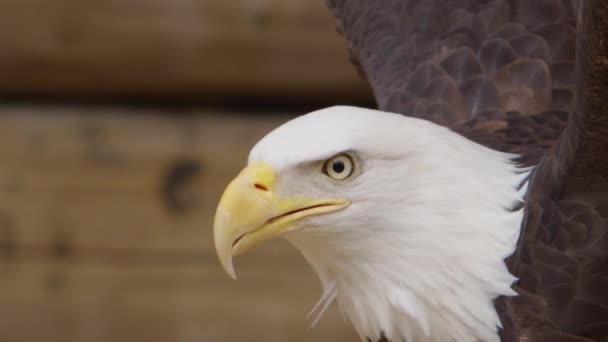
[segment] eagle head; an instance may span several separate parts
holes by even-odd
[[[498,152],[479,145],[446,128],[421,119],[355,107],[332,107],[301,116],[277,128],[257,143],[250,153],[247,167],[227,186],[217,209],[214,225],[215,247],[221,263],[228,274],[235,278],[232,258],[265,241],[279,237],[285,238],[299,249],[319,277],[322,285],[321,312],[335,299],[362,338],[378,339],[381,335],[393,341],[498,341],[499,318],[492,302],[499,296],[516,294],[510,287],[515,280],[503,260],[513,253],[519,237],[523,211],[512,209],[525,195],[528,170],[519,168],[514,161],[515,155]]]

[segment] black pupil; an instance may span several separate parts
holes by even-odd
[[[339,160],[333,162],[332,167],[333,171],[337,173],[341,173],[345,170],[345,166],[343,162]]]

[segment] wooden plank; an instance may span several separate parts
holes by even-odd
[[[217,0],[63,0],[50,2],[46,0],[7,0],[0,2],[0,44],[3,52],[0,58],[0,92],[15,94],[77,95],[98,96],[165,95],[222,95],[275,96],[284,95],[358,99],[362,97],[369,98],[369,91],[348,61],[346,43],[335,31],[335,23],[322,0],[235,0],[231,1]]]
[[[226,113],[201,113],[197,115],[168,116],[147,112],[131,112],[115,108],[97,111],[95,115],[82,115],[83,109],[40,110],[36,108],[14,107],[0,110],[0,154],[2,160],[0,172],[0,241],[14,244],[124,249],[129,248],[178,250],[196,250],[212,248],[211,227],[214,211],[224,186],[244,166],[248,152],[255,142],[274,127],[287,120],[287,116],[241,115]]]
[[[261,268],[254,263],[243,268],[238,282],[234,282],[207,265],[151,265],[147,263],[135,265],[115,265],[75,262],[17,261],[3,259],[0,263],[0,304],[2,315],[0,321],[0,341],[7,342],[43,341],[47,342],[168,341],[192,342],[209,341],[263,341],[267,342],[344,341],[357,341],[354,331],[342,318],[336,307],[331,308],[314,328],[309,329],[312,320],[305,320],[305,316],[317,299],[319,290],[313,272],[302,272],[304,265],[296,261],[292,268],[277,272],[260,272]]]
[[[211,227],[213,211],[223,188],[242,166],[251,145],[272,128],[288,119],[289,115],[250,115],[196,111],[186,115],[171,115],[167,112],[118,108],[42,108],[23,106],[3,106],[0,111],[0,336],[2,342],[41,341],[61,342],[92,341],[354,341],[354,332],[334,307],[315,328],[310,330],[306,315],[316,302],[320,292],[317,278],[296,250],[284,241],[273,241],[236,260],[239,282],[231,281],[221,270],[213,249]]]

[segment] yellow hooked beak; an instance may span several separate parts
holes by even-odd
[[[268,164],[260,163],[246,168],[228,185],[221,198],[215,215],[214,226],[214,241],[217,254],[224,269],[232,278],[236,279],[232,261],[232,257],[242,253],[261,243],[277,237],[289,230],[296,222],[308,216],[317,215],[338,211],[350,205],[347,200],[339,199],[279,198],[274,190],[275,176],[274,172]]]

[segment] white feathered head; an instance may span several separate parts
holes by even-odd
[[[215,244],[219,258],[227,273],[234,277],[232,257],[272,238],[285,237],[298,248],[320,277],[324,290],[321,302],[325,308],[335,298],[362,337],[376,339],[382,334],[394,341],[497,341],[500,322],[491,302],[500,295],[514,295],[511,285],[514,280],[503,260],[512,253],[519,235],[522,211],[512,211],[513,204],[521,200],[526,186],[521,186],[527,175],[512,162],[514,156],[491,150],[470,141],[444,127],[419,119],[355,107],[332,107],[296,118],[268,134],[252,149],[247,166],[227,188],[218,206],[214,227]]]

